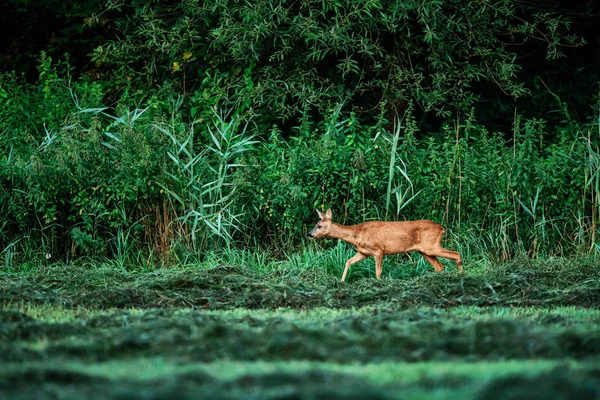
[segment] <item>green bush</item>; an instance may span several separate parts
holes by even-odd
[[[68,79],[68,65],[53,66],[50,59],[42,56],[40,68],[40,81],[34,85],[10,75],[2,75],[2,90],[10,95],[4,97],[0,108],[1,130],[5,133],[0,141],[2,167],[0,174],[3,190],[1,210],[9,222],[3,226],[5,240],[11,241],[18,231],[38,241],[42,236],[45,240],[43,252],[59,256],[69,250],[75,255],[106,255],[108,240],[120,229],[126,229],[145,216],[153,206],[165,200],[158,183],[165,172],[165,152],[157,151],[170,143],[153,126],[153,114],[148,108],[128,110],[126,98],[114,111],[102,106],[103,87],[101,83],[89,82],[83,79],[73,82]]]
[[[306,124],[288,141],[283,141],[276,130],[248,163],[255,166],[239,176],[244,190],[241,200],[251,203],[261,237],[271,245],[298,243],[316,219],[314,208],[333,208],[336,220],[342,223],[358,223],[368,219],[432,219],[447,226],[459,243],[471,237],[479,250],[505,260],[520,254],[561,254],[587,248],[596,251],[592,242],[595,223],[595,188],[589,186],[590,175],[595,173],[584,161],[594,159],[596,145],[586,139],[586,125],[576,130],[572,122],[564,128],[573,136],[558,143],[544,143],[549,131],[541,120],[516,120],[514,137],[507,140],[501,134],[488,132],[472,115],[451,128],[448,124],[438,133],[432,133],[427,140],[416,139],[419,133],[414,119],[409,115],[403,123],[401,138],[394,148],[392,134],[384,130],[378,131],[345,121],[328,130],[328,123]],[[364,139],[363,143],[350,142],[355,134]],[[390,164],[396,172],[388,186]],[[392,202],[389,206],[385,202],[390,189]]]

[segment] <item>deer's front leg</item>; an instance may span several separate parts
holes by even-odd
[[[376,278],[379,279],[381,278],[382,271],[382,267],[383,257],[384,256],[383,252],[381,252],[374,254],[374,255],[376,270]]]
[[[359,252],[354,256],[348,260],[347,261],[345,265],[345,268],[342,276],[341,281],[344,282],[348,272],[350,265],[359,261],[364,260],[367,256]]]

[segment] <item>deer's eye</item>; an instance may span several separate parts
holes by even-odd
[[[321,225],[317,225],[318,230],[319,229],[323,227]]]

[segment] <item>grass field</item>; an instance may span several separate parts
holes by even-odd
[[[318,399],[322,398],[437,399],[589,399],[600,398],[600,268],[594,260],[557,260],[517,261],[492,268],[467,269],[465,275],[450,271],[439,274],[410,265],[392,265],[381,281],[370,278],[369,264],[355,270],[348,284],[339,283],[339,270],[277,264],[258,268],[243,265],[212,264],[131,272],[105,264],[57,265],[0,273],[0,398],[107,398]]]

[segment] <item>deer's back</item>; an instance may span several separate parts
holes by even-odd
[[[441,240],[444,230],[442,226],[430,220],[417,220],[415,221],[400,221],[396,222],[378,221],[370,221],[355,226],[358,240],[356,246],[358,250],[366,254],[370,254],[377,251],[382,251],[386,254],[392,254],[401,253],[414,250],[424,241],[431,242]]]

